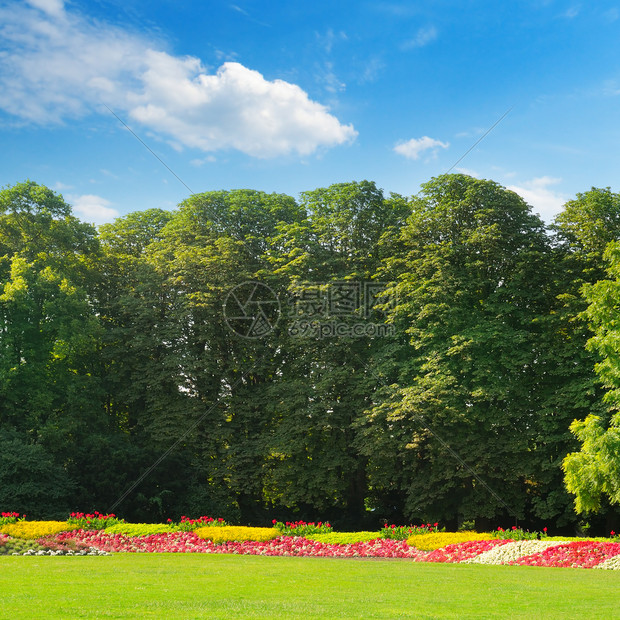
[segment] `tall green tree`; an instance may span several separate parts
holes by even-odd
[[[282,340],[278,378],[271,387],[274,422],[268,437],[270,455],[266,468],[265,496],[280,510],[297,510],[308,519],[323,515],[348,526],[359,525],[367,514],[368,480],[366,457],[360,453],[357,443],[359,418],[372,403],[372,395],[376,389],[375,364],[387,342],[382,337],[361,337],[346,329],[374,322],[383,323],[384,317],[378,313],[366,313],[370,306],[368,290],[388,244],[387,240],[399,230],[409,211],[406,200],[394,194],[387,199],[374,183],[363,181],[338,184],[303,193],[300,201],[307,214],[307,218],[283,231],[287,237],[280,250],[271,254],[278,277],[284,278],[289,300],[288,333]],[[344,329],[340,334],[330,331],[336,324]]]
[[[590,414],[583,420],[575,420],[570,428],[581,443],[581,449],[568,455],[564,461],[565,480],[568,490],[575,495],[575,507],[578,513],[599,512],[606,501],[616,505],[620,503],[620,325],[619,318],[620,291],[620,242],[611,242],[606,249],[604,256],[608,263],[608,277],[584,288],[585,297],[589,304],[586,313],[594,333],[587,346],[597,354],[599,361],[594,367],[606,392],[603,400],[607,407],[606,416]]]
[[[137,415],[141,432],[160,453],[166,453],[171,466],[162,465],[152,478],[165,478],[165,470],[175,470],[179,481],[185,485],[186,493],[175,493],[176,508],[185,511],[234,515],[247,521],[256,518],[263,506],[261,469],[264,461],[263,433],[270,423],[264,388],[274,375],[274,349],[270,339],[254,339],[235,332],[228,321],[224,304],[234,287],[248,282],[269,280],[270,265],[263,256],[282,224],[290,224],[298,218],[299,208],[292,197],[247,190],[234,190],[229,192],[208,192],[187,198],[145,250],[142,267],[152,274],[138,280],[145,288],[137,297],[152,300],[137,304],[144,309],[148,338],[142,329],[129,339],[135,343],[139,337],[146,347],[138,365],[143,407]],[[127,328],[136,322],[127,316]],[[183,460],[172,465],[173,455]],[[149,308],[162,310],[151,314]],[[153,303],[154,296],[162,302]]]
[[[586,437],[580,429],[586,427],[593,431],[604,429],[609,422],[610,413],[604,399],[604,389],[594,368],[600,357],[597,347],[587,343],[593,338],[596,321],[590,318],[588,306],[596,307],[583,293],[599,281],[608,278],[603,254],[609,242],[620,238],[620,195],[607,188],[592,188],[587,192],[578,194],[575,199],[567,202],[563,210],[556,218],[553,226],[558,279],[560,292],[553,321],[557,327],[547,332],[557,334],[558,345],[553,352],[557,359],[562,361],[563,379],[561,392],[565,410],[572,414],[573,442],[568,451],[574,456],[579,445],[578,441],[586,442]],[[606,500],[598,505],[597,510],[613,528],[614,511]],[[577,501],[578,512],[586,512],[585,508]],[[570,491],[574,488],[574,481],[566,485]],[[567,462],[574,462],[575,457],[564,462],[565,472]],[[585,442],[582,452],[588,451]]]
[[[477,518],[525,517],[529,493],[536,489],[539,460],[534,444],[540,422],[534,395],[540,356],[538,319],[548,311],[548,244],[543,225],[520,197],[496,184],[461,175],[443,175],[423,185],[421,194],[412,201],[412,214],[402,232],[403,253],[386,259],[382,277],[399,282],[392,290],[398,301],[391,318],[400,334],[406,334],[408,341],[395,348],[398,364],[384,367],[394,385],[384,391],[367,417],[365,449],[371,464],[372,484],[379,499],[403,502],[405,517],[455,521]]]
[[[95,229],[72,216],[70,207],[61,196],[31,180],[0,190],[0,425],[5,432],[13,431],[25,447],[18,449],[15,442],[11,443],[17,453],[24,455],[30,451],[39,463],[50,459],[66,473],[65,479],[78,488],[80,472],[87,456],[81,451],[82,441],[109,425],[103,412],[101,386],[95,360],[99,347],[100,327],[89,297],[96,277],[93,266],[100,251]]]

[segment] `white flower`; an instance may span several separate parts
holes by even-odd
[[[508,543],[504,545],[500,545],[475,557],[465,561],[465,563],[496,564],[494,565],[507,564],[520,558],[526,556],[541,552],[550,547],[562,544],[564,544],[564,541],[525,540]]]
[[[598,569],[616,570],[620,570],[620,555],[616,555],[593,567],[593,568]]]

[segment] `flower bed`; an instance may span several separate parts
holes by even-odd
[[[558,542],[549,541],[527,540],[522,540],[516,541],[504,540],[507,544],[496,546],[478,555],[465,560],[466,563],[492,564],[496,565],[503,564],[509,564],[522,557],[537,553],[543,551],[552,546],[558,545]]]
[[[513,564],[533,566],[543,566],[583,568],[592,568],[607,560],[620,554],[620,543],[610,543],[594,541],[579,541],[563,544],[557,544],[548,548],[543,551],[522,557],[512,562]]]
[[[296,536],[281,536],[267,541],[228,541],[218,544],[208,539],[202,539],[193,532],[180,532],[156,534],[138,537],[133,537],[120,534],[111,534],[104,531],[89,531],[79,530],[60,534],[56,538],[59,542],[71,540],[108,552],[133,552],[142,553],[165,552],[198,553],[225,553],[282,556],[347,557],[386,557],[418,559],[423,557],[427,554],[409,546],[405,541],[386,539],[380,539],[343,545],[336,545],[310,540]]]
[[[458,532],[454,533],[448,532],[436,532],[432,533],[413,535],[407,539],[408,544],[416,547],[421,550],[430,551],[448,546],[471,541],[490,540],[494,538],[493,534],[472,532]]]
[[[143,536],[161,533],[170,533],[178,530],[177,526],[166,524],[124,523],[118,523],[109,527],[103,528],[106,533],[115,534],[124,534],[128,536]]]
[[[74,513],[68,521],[28,522],[16,513],[3,513],[0,525],[0,554],[104,554],[117,552],[136,553],[201,553],[360,558],[397,558],[420,562],[497,564],[620,570],[620,543],[613,539],[568,540],[547,538],[544,531],[541,541],[533,538],[539,534],[516,529],[492,533],[460,532],[454,533],[438,531],[437,524],[425,526],[391,526],[379,532],[334,532],[328,523],[275,523],[273,528],[230,526],[223,521],[204,516],[194,520],[183,516],[180,523],[156,524],[128,524],[112,515]]]
[[[436,549],[428,553],[423,561],[432,562],[459,563],[466,561],[492,549],[495,547],[507,544],[510,541],[494,539],[492,540],[471,540],[466,542],[455,544],[451,544],[441,548]]]
[[[69,524],[65,521],[20,521],[15,523],[11,523],[0,526],[0,531],[13,537],[28,540],[34,540],[46,536],[77,528]]]
[[[377,532],[365,531],[359,532],[336,532],[309,534],[304,536],[306,539],[334,545],[335,544],[340,545],[371,541],[382,537]]]
[[[279,536],[278,530],[274,528],[248,527],[238,526],[226,526],[218,527],[204,526],[193,531],[200,538],[209,540],[216,544],[232,541],[253,541],[258,542],[272,540]]]
[[[279,536],[270,540],[225,541],[217,545],[212,540],[200,538],[195,532],[176,532],[155,534],[146,536],[130,536],[99,531],[78,531],[59,534],[56,538],[59,542],[71,540],[105,552],[122,552],[145,553],[162,552],[185,553],[222,553],[279,556],[402,558],[420,562],[505,564],[591,568],[609,560],[603,568],[620,569],[620,543],[586,541],[570,543],[563,543],[555,541],[514,541],[502,539],[474,540],[450,545],[431,551],[424,551],[408,545],[406,541],[380,538],[346,544],[332,544],[296,536]]]
[[[620,554],[618,554],[609,558],[593,567],[593,568],[597,569],[612,570],[620,570]]]

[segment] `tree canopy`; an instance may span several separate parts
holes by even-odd
[[[0,445],[0,501],[5,509],[57,517],[64,510],[110,510],[142,522],[198,512],[257,524],[276,518],[329,519],[346,527],[370,527],[384,522],[441,521],[453,527],[474,520],[479,528],[521,522],[532,527],[576,528],[584,511],[615,516],[620,465],[618,306],[620,293],[620,199],[608,188],[579,193],[548,228],[520,197],[495,182],[452,173],[429,180],[414,197],[386,194],[371,181],[340,183],[290,196],[250,190],[211,191],[190,196],[174,210],[143,209],[96,228],[77,219],[62,196],[30,180],[0,190]],[[258,330],[250,334],[234,328],[240,323]]]

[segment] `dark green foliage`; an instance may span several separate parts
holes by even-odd
[[[577,519],[562,480],[561,460],[579,446],[569,424],[594,413],[604,425],[610,417],[593,369],[598,354],[601,368],[615,369],[615,346],[609,338],[584,347],[592,334],[582,313],[596,297],[581,298],[581,286],[605,278],[601,252],[620,230],[620,199],[609,190],[592,190],[569,202],[550,234],[521,198],[495,183],[460,175],[443,175],[426,183],[417,197],[386,196],[372,181],[342,183],[302,193],[300,199],[250,190],[216,191],[191,196],[172,212],[154,209],[133,213],[96,229],[77,220],[61,196],[29,180],[0,191],[0,428],[4,449],[0,457],[0,508],[64,518],[70,511],[110,510],[134,522],[164,521],[169,517],[210,515],[234,522],[269,524],[274,515],[283,520],[329,520],[341,529],[378,528],[388,522],[514,522],[515,514],[532,528],[573,525]],[[251,281],[270,287],[280,300],[280,320],[264,338],[246,338],[232,330],[223,304],[233,288]],[[380,336],[320,335],[300,327],[299,320],[320,325],[335,321],[347,328],[371,322],[389,330]],[[335,284],[360,286],[360,301],[344,312],[329,304]],[[361,292],[370,283],[389,285],[372,311]],[[322,300],[311,315],[301,303],[309,294]],[[588,319],[595,325],[601,314],[591,309]],[[616,297],[604,293],[613,311]],[[590,290],[603,296],[602,282]]]
[[[379,500],[384,506],[390,498],[405,501],[405,518],[436,521],[467,520],[476,517],[499,518],[503,515],[522,518],[541,517],[535,502],[552,491],[541,470],[566,445],[569,420],[564,412],[541,412],[546,375],[538,370],[548,355],[541,325],[554,303],[548,289],[552,266],[549,244],[542,224],[520,197],[494,183],[452,174],[428,182],[412,205],[413,212],[402,232],[403,251],[385,260],[384,273],[399,281],[395,289],[399,303],[390,317],[410,342],[401,342],[397,354],[402,361],[392,366],[392,387],[384,389],[384,399],[370,411],[365,433],[369,440],[362,447],[371,462],[371,475]]]
[[[4,510],[18,512],[26,515],[30,520],[64,518],[74,486],[63,468],[54,462],[51,456],[42,446],[29,444],[20,439],[16,433],[4,431],[0,433],[0,504]]]

